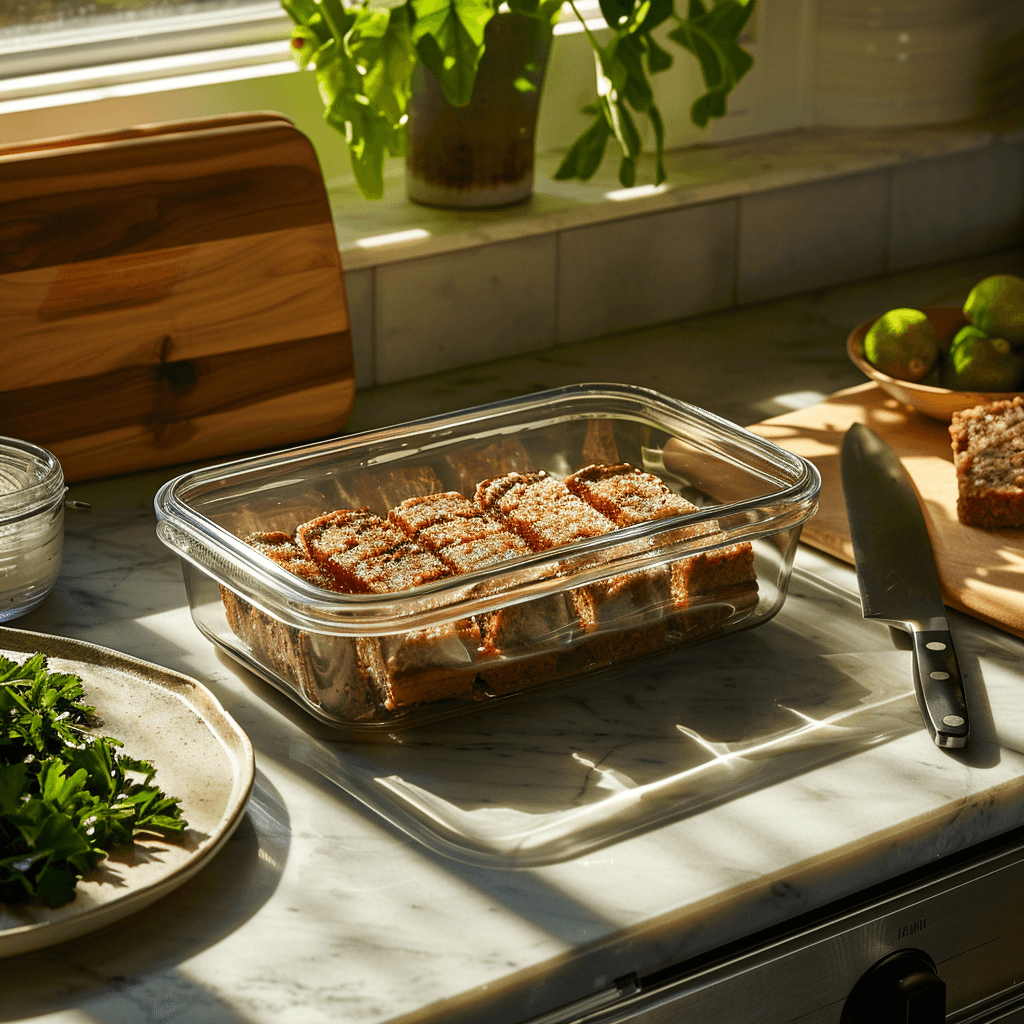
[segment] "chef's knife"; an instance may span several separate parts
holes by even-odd
[[[957,657],[947,623],[938,574],[923,514],[914,487],[894,452],[879,436],[862,424],[855,424],[845,435],[841,451],[841,471],[864,617],[881,619],[908,630],[913,640],[915,690],[927,729],[938,747],[961,748],[967,745],[970,729],[969,715]]]

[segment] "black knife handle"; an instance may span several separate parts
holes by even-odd
[[[967,745],[970,732],[970,723],[961,674],[951,635],[948,630],[913,630],[914,676],[916,694],[928,731],[937,745],[944,748],[961,748]]]

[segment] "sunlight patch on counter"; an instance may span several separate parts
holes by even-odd
[[[379,235],[366,237],[356,240],[355,244],[362,248],[369,248],[417,240],[430,237],[430,232],[422,228],[413,228]]]

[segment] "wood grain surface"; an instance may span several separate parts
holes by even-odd
[[[98,135],[67,137],[0,149],[0,325],[7,357],[0,392],[0,432],[49,447],[60,460],[70,481],[289,444],[338,432],[348,419],[354,398],[352,354],[344,286],[331,213],[315,154],[308,140],[281,115],[269,112],[144,126]]]
[[[872,382],[836,393],[825,402],[759,423],[750,429],[814,463],[823,477],[818,511],[805,526],[800,539],[852,564],[854,560],[839,467],[839,451],[844,434],[854,422],[865,423],[894,449],[918,491],[935,555],[946,604],[1024,637],[1024,529],[989,530],[961,525],[956,514],[957,486],[947,425],[902,405]]]

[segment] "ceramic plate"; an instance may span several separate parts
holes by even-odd
[[[1014,398],[1019,392],[1000,393],[956,391],[922,383],[914,383],[893,378],[879,371],[865,359],[863,345],[866,334],[878,317],[875,317],[856,328],[847,339],[847,352],[852,362],[868,377],[875,382],[892,397],[924,414],[947,423],[951,421],[953,412],[968,409],[989,401]],[[953,337],[966,322],[961,307],[924,307],[919,307],[937,328],[943,347],[948,346]]]
[[[63,942],[117,921],[152,903],[187,881],[222,847],[241,820],[254,780],[253,750],[246,735],[226,713],[211,693],[196,680],[106,649],[71,640],[0,627],[0,654],[19,661],[36,650],[48,655],[51,670],[75,673],[83,680],[86,703],[95,706],[102,733],[123,740],[123,752],[153,761],[157,771],[155,781],[164,791],[178,798],[189,826],[179,843],[147,838],[105,860],[79,884],[76,899],[54,910],[37,904],[0,906],[0,959]]]

